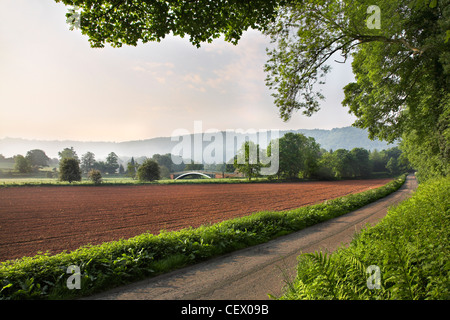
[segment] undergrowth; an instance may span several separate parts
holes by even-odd
[[[81,247],[77,250],[54,255],[43,254],[0,263],[0,299],[69,299],[81,297],[144,278],[152,276],[204,260],[222,254],[268,241],[281,235],[287,234],[352,211],[387,195],[398,189],[405,182],[405,175],[379,188],[345,196],[319,204],[281,212],[259,212],[251,215],[197,228],[189,228],[178,231],[165,232],[155,235],[146,233],[130,239],[104,243],[103,245]],[[69,289],[67,282],[73,275],[67,272],[70,265],[79,267],[80,289]]]

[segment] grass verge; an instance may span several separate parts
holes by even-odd
[[[397,190],[405,182],[405,174],[382,187],[355,194],[349,195],[319,204],[280,212],[267,211],[210,225],[170,232],[162,232],[158,235],[143,234],[130,239],[110,242],[95,246],[85,246],[69,253],[63,253],[51,256],[44,254],[0,263],[0,299],[71,299],[96,293],[117,286],[172,270],[222,254],[265,242],[282,235],[297,231],[320,222],[342,215],[379,199]],[[80,281],[80,289],[69,289],[67,283],[73,280]],[[69,266],[75,266],[80,270],[78,275],[68,273]]]
[[[35,178],[13,179],[0,179],[0,188],[14,187],[53,186],[109,186],[132,185],[158,185],[193,184],[220,184],[243,183],[274,182],[272,183],[281,182],[289,182],[286,180],[275,180],[264,177],[253,178],[250,182],[247,178],[237,178],[199,179],[182,179],[178,180],[168,179],[164,179],[153,181],[141,181],[128,178],[112,178],[104,177],[102,184],[96,184],[89,180],[84,178],[82,181],[75,181],[70,183],[67,181],[62,181],[51,178]]]
[[[343,299],[356,300],[369,299],[392,300],[450,300],[450,238],[450,177],[427,182],[419,187],[413,196],[389,210],[387,215],[376,226],[369,226],[359,232],[348,247],[343,247],[330,254],[322,252],[300,254],[296,279],[286,287],[286,293],[279,299],[310,299],[314,300],[329,299]]]

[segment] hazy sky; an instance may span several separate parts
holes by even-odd
[[[88,39],[77,30],[70,31],[66,21],[67,7],[52,0],[0,0],[0,137],[16,137],[51,140],[116,141],[138,140],[161,136],[170,136],[174,130],[181,128],[194,132],[194,121],[202,121],[203,130],[214,129],[310,129],[317,128],[328,129],[351,125],[354,119],[341,104],[343,97],[342,88],[353,79],[349,63],[341,64],[334,63],[332,73],[327,76],[327,84],[323,89],[326,98],[319,113],[309,118],[297,113],[287,124],[281,120],[265,82],[264,64],[267,59],[265,49],[270,41],[256,31],[248,31],[236,47],[219,39],[198,49],[190,44],[187,39],[169,37],[159,43],[149,43],[134,47],[93,49],[89,47]]]

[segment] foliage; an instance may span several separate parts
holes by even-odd
[[[88,178],[95,184],[101,184],[102,182],[102,176],[100,171],[99,170],[91,169],[88,174]]]
[[[85,173],[89,173],[94,167],[95,163],[95,157],[94,153],[88,151],[83,155],[82,156],[80,166],[81,166],[81,170]]]
[[[366,177],[370,176],[371,171],[369,157],[369,153],[366,149],[362,148],[355,148],[350,151],[350,157],[352,158],[352,162],[353,172],[355,176],[360,177]],[[394,174],[398,174],[397,172]]]
[[[135,178],[138,165],[135,162],[134,157],[132,157],[130,161],[129,163],[128,161],[126,175],[134,179]]]
[[[34,149],[27,152],[26,157],[29,161],[31,165],[31,166],[38,167],[44,167],[48,166],[48,162],[50,161],[50,158],[46,155],[44,151],[39,149]]]
[[[143,181],[150,181],[159,180],[160,178],[160,168],[157,162],[154,161],[150,159],[146,159],[139,167],[136,174],[138,180]]]
[[[70,183],[74,181],[81,181],[81,172],[78,160],[73,158],[64,158],[60,161],[59,170],[59,177],[61,181],[67,181]]]
[[[313,176],[319,179],[366,178],[382,173],[388,174],[393,176],[402,173],[412,171],[409,162],[398,147],[380,151],[376,150],[370,152],[363,148],[355,148],[349,151],[344,149],[339,149],[334,151],[330,150],[330,152],[324,151],[320,157],[318,163],[317,168]]]
[[[76,152],[73,147],[69,147],[71,148],[64,148],[62,151],[58,152],[58,157],[59,155],[60,161],[61,161],[66,158],[72,158],[78,160],[79,160],[78,156]]]
[[[378,138],[390,142],[402,138],[409,147],[405,149],[412,164],[422,170],[430,171],[424,164],[426,158],[433,158],[431,171],[442,174],[448,174],[450,153],[449,115],[450,97],[448,90],[450,86],[450,42],[445,41],[450,25],[449,1],[385,0],[376,3],[381,13],[381,25],[378,29],[370,25],[367,10],[373,3],[365,0],[353,1],[319,1],[311,0],[291,3],[280,10],[277,21],[270,26],[266,32],[277,46],[269,51],[269,59],[266,65],[267,78],[266,83],[274,92],[275,101],[282,119],[288,120],[295,111],[301,110],[308,117],[319,110],[319,102],[323,97],[317,85],[323,83],[322,79],[330,71],[330,61],[340,52],[344,61],[351,55],[353,59],[352,66],[356,81],[349,84],[344,88],[345,98],[342,103],[357,117],[354,126],[368,129],[370,138]]]
[[[31,164],[28,158],[27,158],[22,155],[16,155],[14,158],[15,164],[14,169],[21,173],[27,173],[31,172],[32,168],[31,169]]]
[[[278,176],[291,179],[294,178],[298,178],[300,174],[303,177],[310,177],[312,172],[316,169],[317,162],[319,157],[320,148],[313,138],[304,136],[303,134],[297,133],[297,134],[289,132],[279,139],[278,149],[279,155],[279,167]]]
[[[130,239],[110,242],[95,246],[86,246],[69,253],[63,253],[52,256],[45,254],[0,263],[0,299],[51,299],[72,298],[87,295],[145,277],[152,276],[179,267],[249,246],[265,242],[278,236],[305,228],[314,224],[346,213],[378,199],[398,189],[404,183],[404,176],[391,182],[385,186],[358,194],[353,194],[324,203],[281,212],[259,212],[251,215],[193,229],[189,228],[172,232],[162,232],[157,235],[143,234]],[[70,265],[80,266],[81,290],[69,290],[66,285],[66,281],[69,276],[66,272]]]
[[[407,134],[405,134],[405,137],[402,141],[400,146],[408,158],[412,166],[417,169],[417,174],[418,180],[422,182],[431,179],[450,175],[450,161],[448,148],[446,152],[446,156],[442,156],[438,150],[440,150],[440,144],[445,144],[447,141],[447,149],[450,145],[449,141],[450,135],[450,129],[447,127],[446,132],[447,138],[441,139],[436,132],[426,137],[423,137],[414,130]]]
[[[186,171],[191,170],[204,170],[204,165],[200,163],[194,163],[192,160],[191,163],[189,163],[185,165],[185,169]]]
[[[254,177],[258,176],[260,171],[262,167],[262,164],[260,160],[260,149],[258,145],[251,141],[245,141],[242,145],[234,159],[234,166],[237,170],[239,172],[243,173],[247,177],[249,181]]]
[[[116,172],[119,167],[118,161],[118,157],[114,152],[110,152],[112,153],[109,153],[106,159],[106,172],[110,174],[112,174]]]
[[[109,168],[107,163],[104,161],[95,161],[93,167],[93,169],[95,169],[101,172],[102,173],[107,173]]]
[[[159,154],[153,154],[152,159],[158,163],[161,167],[166,167],[169,171],[170,172],[176,172],[186,170],[184,161],[179,161],[182,163],[178,164],[177,164],[173,162],[173,157],[176,157],[168,153],[163,155]]]
[[[123,44],[136,46],[140,42],[159,41],[169,34],[183,37],[188,35],[191,43],[197,46],[202,42],[209,42],[223,34],[226,40],[235,43],[239,40],[243,32],[250,28],[257,29],[262,29],[269,21],[274,19],[277,6],[285,1],[275,0],[262,0],[242,1],[238,0],[216,1],[203,0],[193,1],[186,0],[152,1],[141,1],[137,2],[123,1],[105,1],[99,2],[83,0],[54,0],[65,4],[77,6],[81,9],[80,22],[81,33],[88,36],[91,47],[104,47],[105,42],[120,48]],[[71,18],[72,14],[68,13],[66,17]]]
[[[442,178],[422,184],[412,197],[389,210],[387,216],[376,225],[367,227],[357,234],[348,247],[342,247],[330,255],[320,252],[302,254],[299,258],[297,277],[287,290],[282,299],[387,299],[399,300],[438,299],[448,300],[450,296],[450,264],[449,260],[450,246],[450,178]],[[369,276],[366,272],[370,265],[379,266],[381,275],[381,288],[369,289],[367,283]]]

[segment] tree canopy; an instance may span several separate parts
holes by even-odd
[[[125,0],[94,1],[90,0],[54,0],[68,5],[76,6],[81,12],[71,10],[67,15],[68,21],[74,22],[74,19],[80,19],[78,25],[84,35],[88,36],[91,47],[104,47],[106,42],[115,47],[126,45],[136,46],[139,42],[160,41],[170,34],[183,37],[188,36],[191,43],[199,47],[202,42],[209,42],[224,34],[225,40],[236,44],[243,32],[251,28],[261,30],[266,26],[267,22],[275,19],[277,7],[285,2],[280,0],[254,0],[250,1],[232,0],[189,0],[147,1]]]
[[[319,157],[320,147],[313,138],[297,133],[288,132],[283,137],[279,139],[278,147],[279,157],[279,164],[278,177],[285,177],[291,179],[299,177],[299,173],[303,177],[309,177],[315,169],[317,161]],[[270,148],[270,152],[272,152],[272,148]]]
[[[237,153],[234,159],[234,166],[238,172],[243,173],[247,177],[249,181],[254,177],[258,176],[263,165],[261,162],[262,152],[265,151],[260,150],[260,146],[252,141],[245,141],[240,148]]]
[[[61,161],[67,158],[72,158],[78,160],[79,160],[78,156],[76,152],[73,147],[69,147],[71,148],[64,148],[62,151],[58,152],[58,157],[59,155],[60,161]]]
[[[46,155],[44,151],[39,149],[34,149],[27,152],[26,157],[30,162],[31,165],[34,166],[39,167],[43,167],[48,166],[48,162],[50,161],[50,158]]]
[[[136,173],[138,180],[143,181],[150,181],[159,180],[160,178],[160,168],[157,162],[151,159],[146,159],[138,168]]]
[[[81,181],[81,171],[78,160],[74,158],[64,158],[60,161],[59,168],[60,180],[63,181],[67,181],[70,183],[74,181]]]

